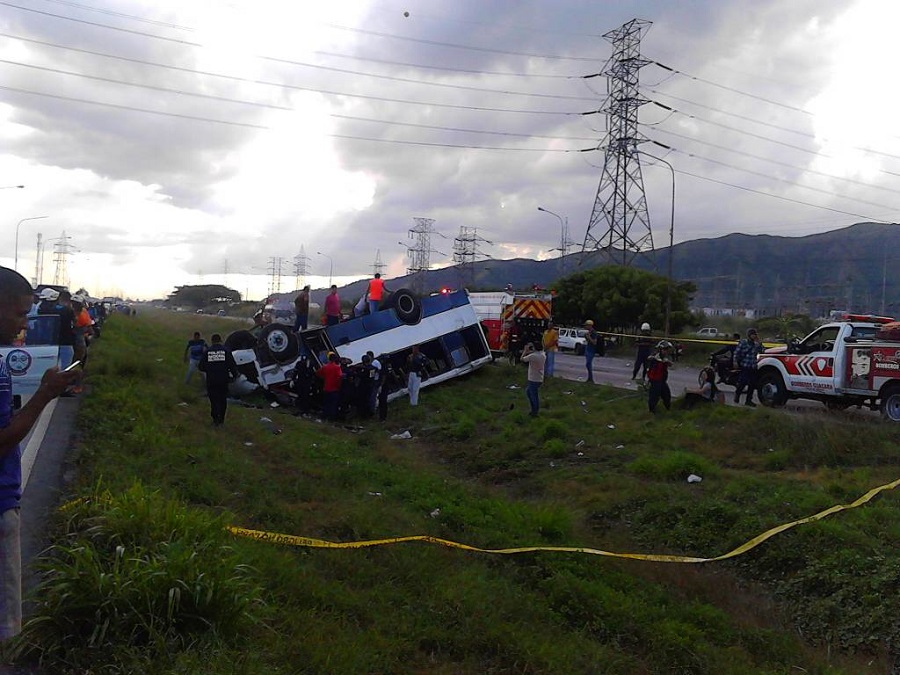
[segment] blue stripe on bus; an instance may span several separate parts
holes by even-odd
[[[406,325],[398,318],[394,309],[390,308],[349,320],[336,325],[324,328],[332,344],[337,347],[390,330]],[[452,293],[429,296],[420,299],[422,310],[422,320],[456,308],[469,304],[468,297],[465,291],[458,291]]]

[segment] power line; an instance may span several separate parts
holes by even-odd
[[[118,104],[115,104],[28,90],[0,85],[1,90],[86,104],[183,119],[265,130],[271,129],[268,126],[174,113]],[[500,146],[480,146],[461,144],[438,143],[392,139],[383,139],[345,134],[325,134],[325,136],[339,139],[429,147],[452,148],[482,150],[493,150],[519,152],[553,152],[558,153],[581,152],[581,150],[573,150],[553,148],[524,148]]]
[[[754,94],[732,87],[714,82],[698,76],[694,76],[656,61],[652,61],[653,64],[663,69],[695,81],[701,82],[721,89],[735,93],[757,100],[810,116],[815,116],[811,112],[799,107],[787,104]]]
[[[470,51],[553,60],[563,60],[595,63],[600,59],[585,57],[577,57],[558,55],[545,55],[534,53],[509,51],[497,49],[471,46],[401,36],[326,23],[326,25],[334,29],[432,46],[441,46]],[[186,40],[162,36],[135,30],[67,16],[27,7],[4,1],[0,1],[0,5],[37,14],[84,24],[151,38],[173,42],[189,46],[201,47],[204,45]]]
[[[687,140],[709,146],[728,152],[741,155],[773,164],[836,180],[859,185],[868,188],[881,190],[900,195],[900,190],[848,178],[837,176],[813,169],[773,159],[702,140],[662,128],[654,128],[654,131],[658,131]],[[812,153],[825,158],[830,156],[820,153]]]
[[[53,43],[4,33],[0,33],[0,36],[70,51],[179,72],[222,78],[232,81],[321,94],[410,105],[420,105],[441,108],[482,112],[495,112],[517,114],[552,115],[573,116],[582,114],[575,112],[566,112],[489,107],[410,100],[338,91],[235,76],[219,73],[170,65],[85,49],[61,45]]]
[[[49,67],[23,63],[4,59],[0,59],[0,64],[6,64],[109,83],[204,99],[252,106],[283,111],[296,111],[293,107],[226,97],[121,80]],[[556,140],[570,140],[589,141],[594,139],[586,137],[569,137],[549,136],[449,127],[438,125],[430,125],[398,121],[330,113],[332,117],[342,119],[426,129],[525,138],[538,138]]]

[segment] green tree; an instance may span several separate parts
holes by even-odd
[[[239,292],[224,286],[212,284],[213,285],[179,286],[167,297],[166,303],[170,305],[202,308],[215,303],[241,302],[241,296]]]
[[[558,323],[578,325],[587,319],[593,319],[597,327],[603,330],[618,328],[631,329],[645,321],[660,330],[664,325],[668,279],[665,277],[634,268],[617,266],[605,266],[573,274],[558,281],[555,285],[559,293],[554,301],[554,318]],[[672,300],[670,318],[670,328],[673,333],[680,332],[691,320],[689,302],[696,289],[693,283],[674,281],[672,289]]]
[[[788,340],[793,337],[801,337],[806,335],[811,332],[815,328],[816,324],[809,316],[801,314],[793,314],[788,313],[775,317],[767,317],[759,321],[758,326],[758,331],[772,335],[767,337],[774,337]]]

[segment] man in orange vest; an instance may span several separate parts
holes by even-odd
[[[369,281],[368,290],[368,297],[369,313],[373,314],[378,311],[379,305],[383,299],[385,287],[380,273],[375,273],[374,278]]]

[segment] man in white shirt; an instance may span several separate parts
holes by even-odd
[[[526,388],[526,393],[531,409],[529,415],[537,418],[540,406],[539,395],[539,391],[544,379],[544,371],[546,360],[546,356],[544,352],[535,350],[534,344],[529,342],[525,346],[521,358],[522,361],[528,364],[528,380]]]

